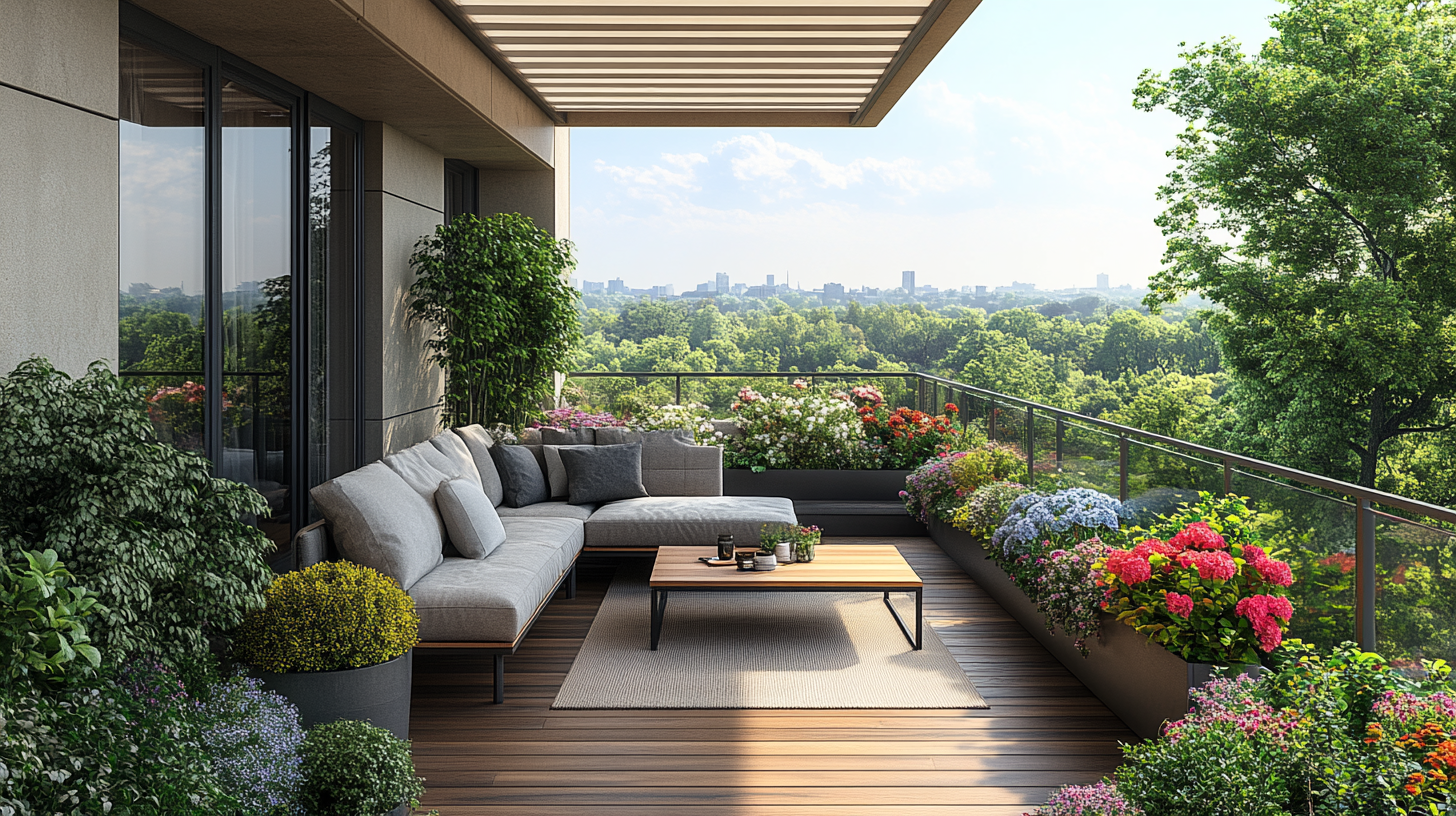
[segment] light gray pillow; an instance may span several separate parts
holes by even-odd
[[[596,503],[648,496],[641,479],[642,443],[631,444],[562,447],[559,452],[567,472],[569,488],[569,503],[574,505]]]
[[[503,489],[503,506],[517,508],[547,501],[550,495],[542,468],[532,450],[522,445],[496,445],[491,448],[491,456],[501,477]]]
[[[447,458],[428,442],[422,442],[387,456],[381,462],[397,474],[435,510],[435,495],[439,485],[457,475],[452,473],[453,467]],[[450,541],[445,526],[437,514],[434,522],[448,553]]]
[[[560,455],[560,449],[567,447],[592,447],[592,445],[556,445],[548,444],[541,447],[545,459],[548,488],[552,499],[564,498],[569,495],[569,488],[566,470]]]
[[[403,478],[381,462],[375,462],[313,488],[310,494],[327,521],[338,550],[348,560],[374,569],[394,579],[406,590],[443,561],[439,519],[430,503],[410,486]]]
[[[447,431],[439,434],[429,440],[430,444],[441,454],[444,460],[449,463],[449,470],[445,471],[453,478],[458,477],[465,478],[484,488],[480,473],[464,440],[456,434]]]
[[[488,432],[479,424],[452,429],[463,440],[477,469],[484,490],[494,506],[500,506],[503,500],[503,483],[490,454],[494,441]]]
[[[456,549],[464,558],[484,559],[506,540],[506,532],[498,514],[479,484],[465,478],[455,478],[441,484],[436,494],[436,503],[445,526]]]

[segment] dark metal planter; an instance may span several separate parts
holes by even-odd
[[[306,729],[316,724],[342,720],[365,720],[388,730],[401,739],[408,739],[412,672],[412,649],[404,655],[384,663],[360,668],[325,672],[305,672],[280,674],[256,671],[265,687],[284,696],[299,709],[302,724]]]
[[[1189,710],[1188,689],[1208,680],[1210,668],[1207,664],[1190,664],[1108,615],[1104,615],[1101,640],[1089,644],[1089,656],[1084,658],[1066,634],[1049,632],[1042,612],[989,556],[980,539],[934,519],[929,526],[931,538],[1001,606],[1141,738],[1157,737],[1165,721],[1181,719]]]

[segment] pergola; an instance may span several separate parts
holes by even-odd
[[[556,123],[572,126],[672,126],[697,125],[812,126],[875,126],[976,7],[980,0],[523,0],[490,3],[474,0],[433,0]]]

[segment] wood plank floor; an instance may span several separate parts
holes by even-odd
[[[596,555],[581,565],[577,599],[552,601],[517,654],[506,661],[506,702],[490,704],[490,658],[461,651],[420,650],[416,653],[411,731],[416,765],[429,791],[423,803],[447,816],[607,816],[693,814],[712,816],[869,816],[967,814],[994,816],[1027,812],[1062,784],[1094,782],[1117,767],[1119,741],[1132,741],[1132,733],[930,541],[924,538],[862,539],[836,538],[825,543],[895,543],[925,582],[925,616],[991,705],[989,710],[848,710],[551,711],[550,706],[575,657],[620,560]]]

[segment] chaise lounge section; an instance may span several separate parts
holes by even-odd
[[[544,438],[541,443],[511,446],[516,465],[497,466],[502,453],[483,427],[457,428],[316,487],[311,494],[325,519],[300,530],[294,543],[299,568],[337,557],[367,565],[395,579],[414,598],[420,618],[421,648],[472,648],[493,655],[494,701],[504,700],[504,657],[513,653],[557,591],[574,598],[576,561],[585,550],[653,552],[659,546],[712,545],[719,534],[730,533],[741,543],[757,543],[760,528],[767,523],[796,523],[792,502],[783,498],[722,496],[722,448],[698,445],[676,432],[631,433],[622,429],[582,429]],[[524,494],[520,482],[538,480],[556,493],[565,482],[560,462],[562,448],[587,449],[614,445],[617,452],[640,445],[641,496],[575,505],[563,498],[526,503],[509,501]],[[445,485],[475,485],[482,499],[467,520],[497,542],[483,554],[451,505],[441,512]],[[520,469],[527,450],[539,470]]]

